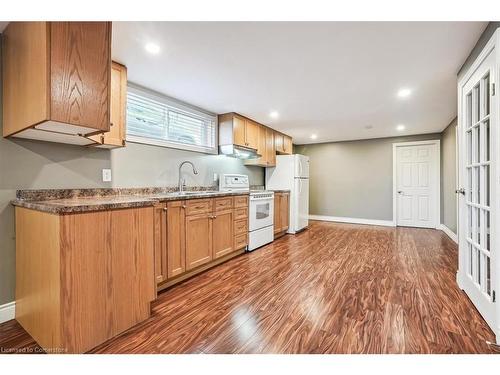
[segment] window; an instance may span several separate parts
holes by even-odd
[[[200,110],[178,102],[165,96],[147,91],[147,90],[129,86],[127,94],[127,137],[128,141],[189,150],[194,151],[217,154],[216,138],[217,120],[215,115]]]

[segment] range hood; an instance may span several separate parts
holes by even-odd
[[[245,160],[254,159],[258,159],[263,155],[258,154],[255,149],[249,148],[242,146],[231,144],[228,145],[223,145],[219,146],[219,153],[231,157]]]

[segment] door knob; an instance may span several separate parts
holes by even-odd
[[[465,195],[465,190],[464,188],[460,188],[456,190],[455,189],[455,193]]]

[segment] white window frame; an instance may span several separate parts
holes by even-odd
[[[218,154],[218,124],[217,115],[197,107],[143,87],[129,82],[127,88],[128,91],[165,104],[173,108],[184,112],[193,113],[198,116],[205,117],[209,117],[213,118],[215,126],[214,131],[214,147],[207,147],[174,142],[164,140],[133,135],[126,133],[126,138],[127,142],[137,143],[176,149],[184,150],[209,154]]]

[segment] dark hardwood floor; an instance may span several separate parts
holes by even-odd
[[[288,235],[261,249],[241,256],[161,293],[154,304],[152,318],[94,349],[93,353],[495,353],[495,348],[486,344],[486,340],[494,342],[494,336],[466,296],[456,285],[457,247],[442,231],[408,228],[393,228],[320,222],[312,222],[309,230],[294,236]],[[0,346],[4,352],[17,348],[31,351],[38,346],[14,320],[0,325]]]

